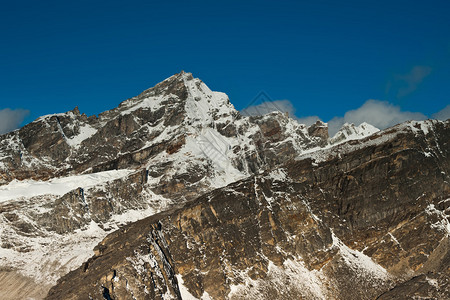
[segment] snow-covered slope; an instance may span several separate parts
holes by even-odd
[[[123,194],[116,190],[124,186],[135,185],[136,171],[125,169],[57,178],[47,181],[14,181],[7,185],[0,187],[0,243],[0,265],[9,268],[33,279],[38,284],[46,285],[55,283],[58,278],[80,264],[91,256],[93,247],[109,233],[123,225],[143,218],[170,207],[171,201],[155,194],[149,189],[140,190],[139,196],[130,187]],[[111,207],[113,211],[109,212],[97,206],[106,205]],[[127,197],[136,197],[133,201]]]

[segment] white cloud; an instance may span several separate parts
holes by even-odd
[[[254,116],[263,115],[274,111],[287,112],[290,117],[296,120],[301,124],[310,125],[314,124],[317,120],[321,119],[317,116],[310,116],[298,118],[295,114],[296,109],[292,103],[288,100],[277,100],[273,101],[267,101],[257,105],[250,106],[242,110],[241,109],[241,114],[245,116]]]
[[[241,114],[245,116],[253,116],[264,115],[273,111],[288,112],[290,116],[294,116],[295,110],[295,109],[292,103],[288,100],[277,100],[273,101],[267,101],[257,105],[250,106],[242,110],[241,109]]]
[[[431,116],[435,119],[441,120],[445,120],[450,119],[450,105],[447,105],[445,108]]]
[[[394,75],[394,78],[387,83],[386,91],[387,95],[390,91],[396,92],[396,97],[400,98],[404,97],[413,92],[417,89],[419,85],[425,78],[431,74],[432,68],[428,66],[414,66],[409,72],[402,74],[398,74]]]
[[[309,126],[316,123],[318,120],[322,120],[317,116],[309,116],[307,117],[295,118],[298,122],[298,123],[307,125],[308,126]]]
[[[399,107],[384,101],[374,100],[367,100],[362,106],[357,109],[346,112],[344,117],[336,117],[329,121],[329,128],[330,136],[334,135],[342,126],[345,123],[353,123],[356,125],[366,122],[380,129],[383,129],[408,120],[422,120],[427,118],[424,114],[417,112],[402,111]]]
[[[0,111],[0,134],[6,133],[15,129],[17,129],[29,112],[28,110],[20,109],[10,110],[12,109],[6,108],[1,110]]]

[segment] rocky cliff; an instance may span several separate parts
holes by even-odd
[[[179,208],[168,210],[124,227],[107,236],[95,249],[95,254],[79,268],[60,279],[57,285],[50,290],[47,299],[327,299],[448,299],[450,295],[449,225],[450,189],[449,180],[450,122],[427,121],[405,123],[358,141],[349,142],[324,150],[311,153],[283,165],[209,192]]]

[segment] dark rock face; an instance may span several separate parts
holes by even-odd
[[[309,135],[321,138],[325,143],[328,140],[329,136],[328,132],[328,128],[326,124],[320,121],[317,121],[317,122],[308,128],[308,131]]]
[[[112,299],[162,299],[168,297],[179,299],[188,293],[197,298],[207,295],[214,299],[397,299],[420,297],[446,299],[450,297],[448,285],[450,262],[449,242],[450,168],[449,159],[450,121],[403,124],[360,141],[352,141],[285,165],[205,194],[179,208],[169,210],[126,226],[105,238],[96,248],[96,254],[80,268],[66,275],[50,291],[46,299],[104,299],[105,290]]]
[[[434,273],[428,274],[422,274],[396,286],[392,289],[376,298],[381,300],[388,299],[448,299],[450,296],[449,277],[450,275],[448,271],[438,275]]]

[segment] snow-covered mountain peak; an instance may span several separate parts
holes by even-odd
[[[242,117],[230,102],[226,94],[212,91],[207,85],[190,73],[183,71],[166,79],[138,95],[123,102],[117,108],[89,117],[80,113],[77,108],[69,112],[44,116],[0,140],[0,174],[4,174],[0,184],[5,184],[14,179],[47,179],[56,175],[61,176],[83,172],[94,172],[135,167],[143,164],[153,166],[164,161],[168,163],[164,168],[168,170],[175,160],[179,166],[184,165],[188,167],[177,168],[175,173],[180,174],[185,172],[195,164],[190,155],[194,155],[206,173],[217,172],[224,177],[222,170],[232,170],[234,174],[240,173],[248,175],[265,165],[279,164],[297,156],[306,150],[330,145],[327,124],[319,122],[308,127],[279,112],[275,112],[262,116]],[[357,127],[348,124],[341,131],[341,137],[333,139],[333,143],[342,142],[348,138],[360,138],[376,129],[367,124],[362,124]],[[275,155],[279,149],[284,149],[283,155]],[[165,180],[170,181],[170,175]]]
[[[190,76],[183,76],[184,81],[188,94],[185,103],[186,117],[193,121],[199,121],[203,124],[210,124],[220,119],[227,119],[221,121],[232,120],[231,116],[236,114],[237,112],[233,105],[230,102],[228,96],[224,93],[211,91],[207,85],[197,78],[193,78]]]
[[[330,140],[330,144],[337,144],[349,140],[361,139],[380,131],[379,129],[365,122],[364,122],[357,126],[352,123],[345,123],[341,128]]]
[[[127,100],[121,103],[118,109],[121,115],[126,115],[138,110],[152,111],[153,112],[159,111],[168,117],[177,115],[177,121],[171,123],[194,125],[195,127],[209,125],[221,118],[227,118],[231,115],[237,115],[237,111],[230,102],[227,95],[223,93],[211,91],[208,86],[199,79],[192,76],[192,74],[183,71],[164,80],[153,87],[146,90],[136,97]]]

